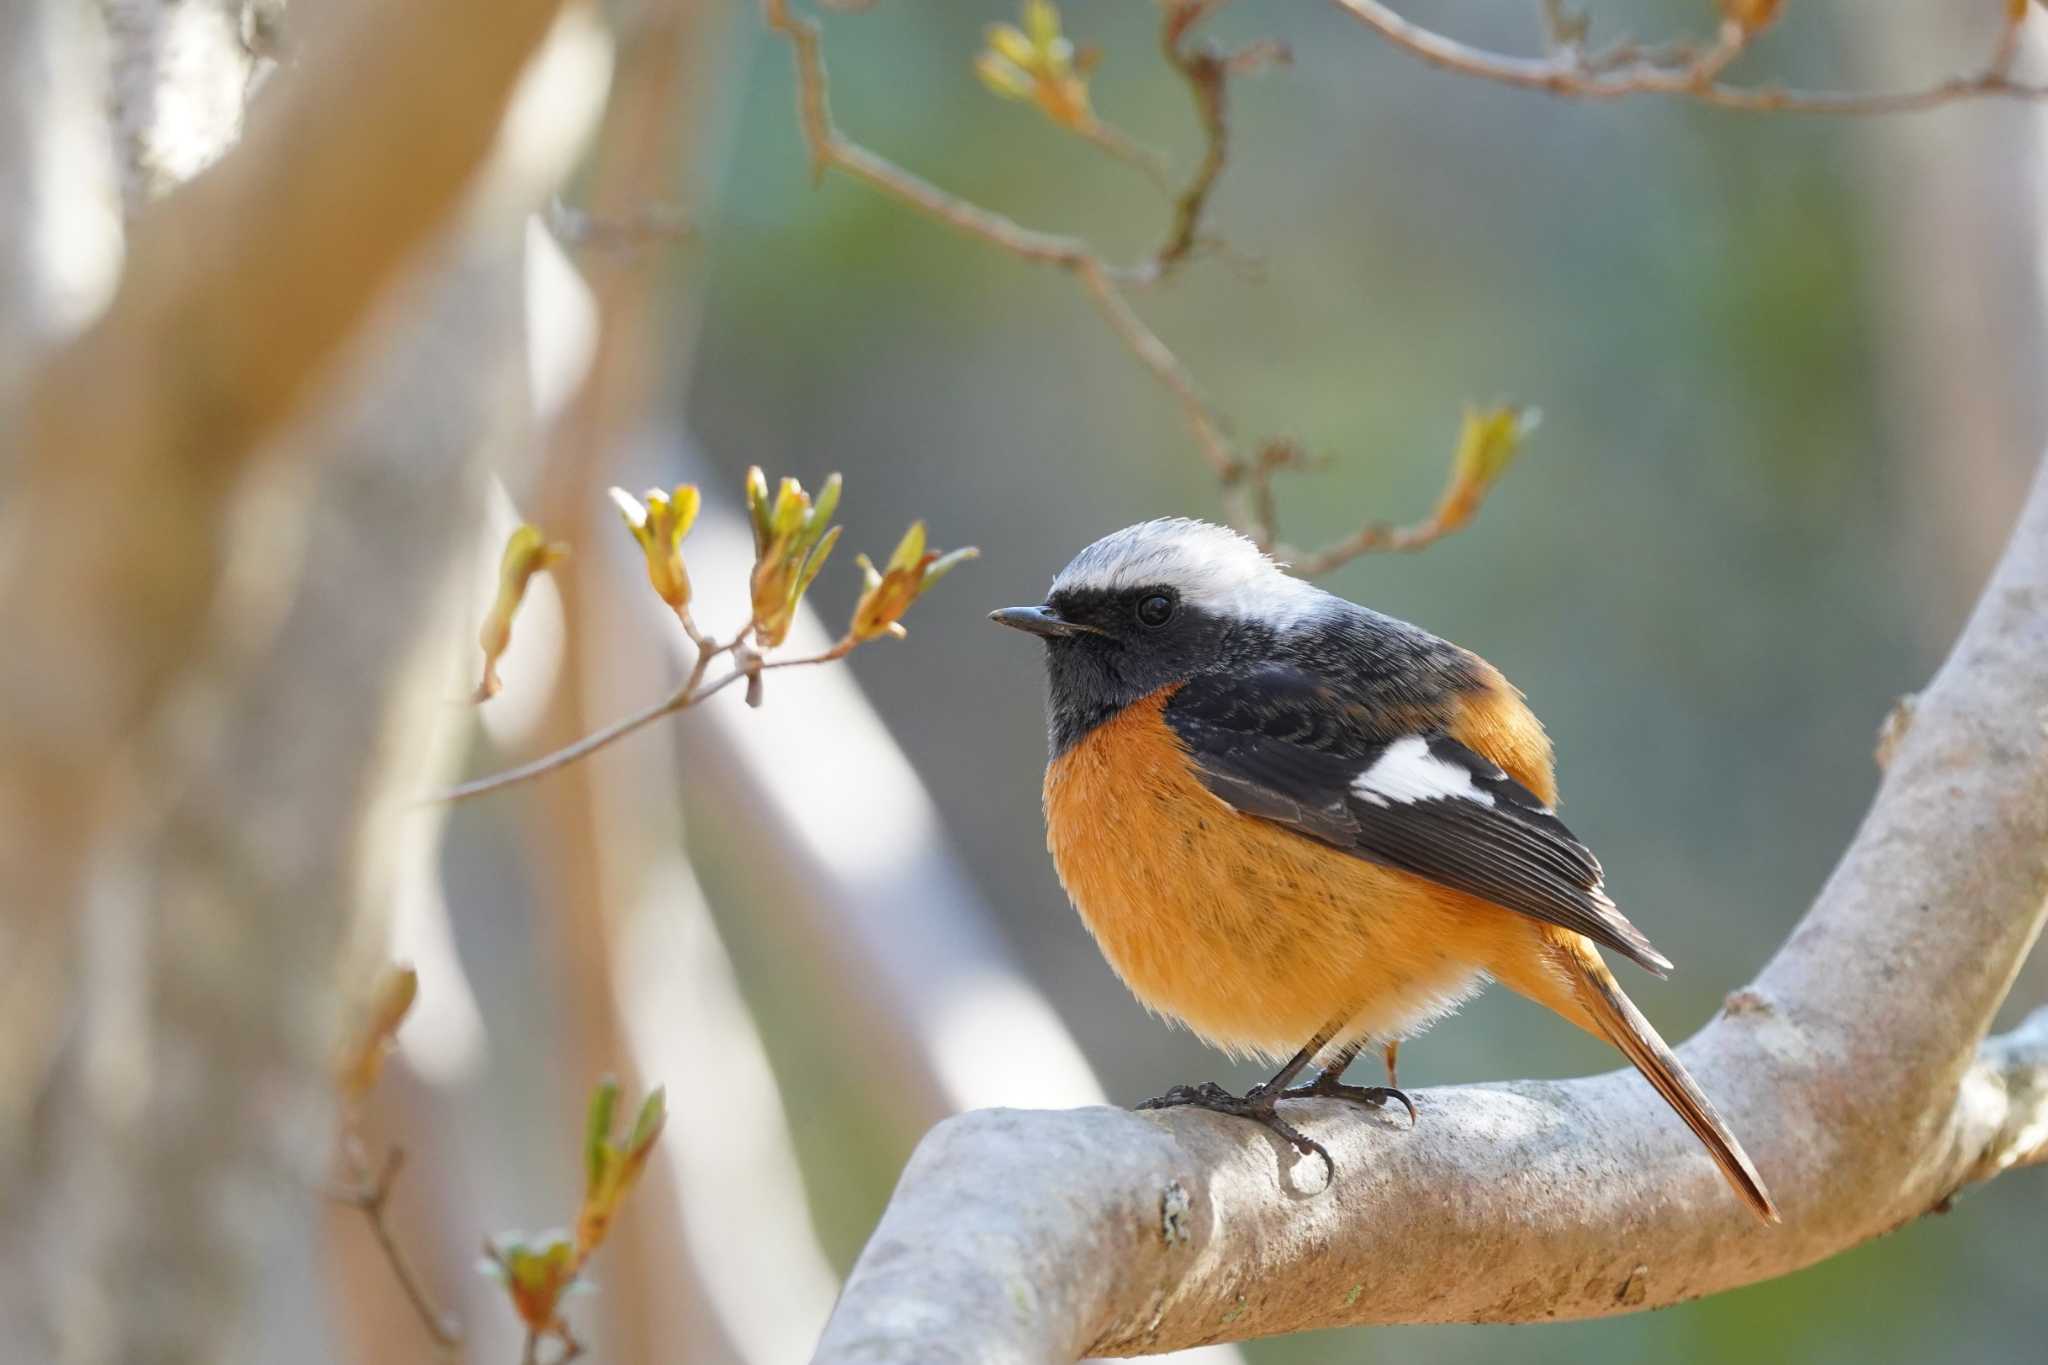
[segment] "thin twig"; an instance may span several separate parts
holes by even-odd
[[[788,0],[759,0],[765,24],[790,42],[798,81],[799,120],[814,177],[836,168],[932,218],[1028,262],[1057,266],[1072,274],[1123,345],[1173,397],[1201,455],[1221,486],[1227,519],[1270,549],[1275,535],[1271,479],[1277,471],[1306,463],[1288,442],[1270,442],[1251,460],[1235,448],[1223,416],[1212,406],[1179,356],[1135,311],[1125,290],[1157,283],[1202,246],[1201,222],[1230,150],[1224,94],[1228,79],[1287,57],[1283,46],[1259,42],[1233,53],[1187,46],[1187,35],[1229,0],[1174,0],[1166,8],[1161,31],[1162,52],[1190,86],[1205,136],[1204,156],[1178,198],[1167,236],[1151,255],[1132,267],[1114,266],[1080,238],[1038,231],[942,189],[845,136],[833,122],[819,26],[793,11]],[[1360,553],[1397,546],[1387,528],[1368,526],[1348,540],[1304,558],[1325,571]],[[1429,537],[1438,538],[1456,527],[1444,526]],[[1351,544],[1361,548],[1344,554],[1338,547]]]
[[[570,1331],[565,1320],[559,1319],[551,1331],[560,1345],[560,1353],[547,1365],[565,1365],[581,1356],[586,1348]],[[521,1365],[542,1365],[540,1354],[540,1344],[546,1334],[529,1326],[522,1349]]]
[[[352,1185],[333,1192],[335,1200],[362,1212],[398,1283],[436,1346],[446,1355],[461,1347],[463,1338],[459,1323],[451,1317],[444,1317],[430,1297],[412,1263],[397,1240],[386,1217],[386,1207],[405,1160],[405,1150],[396,1144],[389,1149],[382,1169],[374,1182],[364,1183],[359,1150],[353,1138],[345,1138],[344,1145],[351,1151]]]
[[[849,635],[820,654],[791,659],[767,660],[743,644],[745,631],[724,645],[715,645],[686,626],[699,646],[698,660],[686,680],[665,698],[531,762],[447,788],[422,798],[421,804],[453,803],[500,790],[547,775],[578,761],[663,718],[696,706],[742,679],[749,681],[749,699],[757,706],[760,674],[771,669],[828,663],[844,658],[860,643]],[[713,657],[732,652],[737,660],[731,670],[708,682],[703,680]]]
[[[843,137],[832,121],[818,25],[791,12],[787,0],[762,0],[763,17],[771,29],[785,36],[792,44],[799,81],[800,122],[815,179],[821,179],[826,170],[835,166],[963,232],[982,239],[1025,260],[1067,266],[1092,253],[1078,238],[1025,228],[1010,219],[943,190]]]
[[[1096,120],[1077,130],[1078,135],[1111,157],[1139,171],[1162,193],[1169,194],[1173,192],[1164,158],[1156,151],[1140,144],[1111,124]]]
[[[1263,41],[1226,55],[1209,45],[1190,50],[1186,45],[1187,34],[1229,0],[1178,0],[1166,7],[1160,34],[1161,55],[1188,83],[1205,140],[1203,154],[1192,177],[1175,200],[1173,218],[1166,239],[1147,262],[1152,279],[1162,279],[1187,259],[1199,243],[1199,231],[1212,192],[1227,163],[1229,148],[1226,94],[1229,77],[1291,60],[1289,49],[1276,41]]]
[[[1331,0],[1337,6],[1399,48],[1437,67],[1508,85],[1580,99],[1606,100],[1646,94],[1685,96],[1715,107],[1752,112],[1786,112],[1843,115],[1878,115],[1923,110],[1971,98],[1996,96],[2027,100],[2048,100],[2048,87],[2011,81],[2006,72],[2018,25],[2006,25],[1990,64],[1981,72],[1958,76],[1918,90],[1869,92],[1808,91],[1772,86],[1738,86],[1719,80],[1720,74],[1748,45],[1749,32],[1727,23],[1717,43],[1680,61],[1665,61],[1631,46],[1625,50],[1626,60],[1584,59],[1576,46],[1553,51],[1548,58],[1522,57],[1479,49],[1410,21],[1377,0]]]
[[[1410,552],[1425,548],[1463,528],[1463,523],[1452,523],[1433,515],[1418,522],[1402,525],[1380,522],[1367,523],[1350,535],[1314,551],[1302,551],[1286,545],[1275,545],[1272,553],[1300,576],[1316,577],[1367,553]]]
[[[1242,530],[1262,548],[1276,553],[1283,548],[1274,546],[1277,516],[1273,486],[1275,475],[1284,470],[1300,470],[1310,468],[1322,462],[1311,459],[1297,442],[1285,438],[1266,441],[1260,448],[1245,479]],[[1282,562],[1293,563],[1282,554]],[[1339,560],[1327,567],[1335,567]]]
[[[1177,400],[1200,452],[1218,478],[1228,486],[1242,478],[1243,466],[1224,431],[1222,419],[1202,396],[1192,376],[1169,346],[1138,316],[1101,261],[1091,255],[1076,261],[1071,268],[1106,321],[1131,352]]]
[[[942,189],[844,136],[832,120],[819,26],[792,11],[787,0],[761,0],[765,23],[790,41],[798,75],[800,121],[815,176],[835,167],[921,212],[1026,261],[1058,266],[1074,274],[1126,347],[1177,399],[1204,457],[1221,479],[1234,480],[1241,473],[1239,457],[1232,451],[1217,417],[1174,352],[1132,309],[1120,285],[1125,282],[1147,282],[1158,274],[1151,264],[1121,270],[1098,255],[1081,239],[1032,229]]]

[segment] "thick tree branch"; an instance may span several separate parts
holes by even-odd
[[[454,568],[466,552],[486,457],[522,445],[528,428],[522,271],[525,216],[557,188],[594,98],[590,71],[557,56],[542,87],[552,137],[498,130],[506,93],[555,4],[340,7],[306,17],[347,31],[314,42],[249,115],[250,135],[191,183],[140,205],[121,293],[100,323],[31,378],[30,413],[0,409],[0,435],[22,475],[8,504],[0,614],[20,648],[0,664],[0,1138],[0,1334],[28,1358],[193,1361],[271,1354],[259,1341],[317,1360],[330,1349],[305,1268],[331,1105],[329,1063],[339,962],[378,939],[395,869],[393,789],[416,785],[420,726],[438,712]],[[177,72],[179,98],[211,105],[222,96],[213,63]],[[395,127],[435,145],[419,159],[391,157]],[[477,194],[470,181],[493,143],[507,150]],[[237,7],[224,2],[187,8],[193,21]]]
[[[1980,1041],[2042,925],[2048,859],[2048,472],[2037,483],[2000,567],[1945,666],[1920,696],[1867,818],[1815,904],[1759,978],[1681,1051],[1754,1156],[1786,1213],[1783,1227],[1761,1228],[1726,1191],[1706,1157],[1635,1074],[1424,1091],[1418,1128],[1330,1103],[1300,1104],[1293,1116],[1334,1152],[1341,1177],[1323,1190],[1320,1169],[1248,1126],[1194,1111],[982,1111],[943,1123],[925,1139],[850,1280],[818,1352],[820,1361],[1078,1359],[1338,1325],[1590,1317],[1677,1302],[1783,1274],[1837,1253],[1941,1206],[1964,1185],[2048,1157],[2048,1010],[2009,1036]]]
[[[191,651],[217,581],[222,519],[236,481],[463,192],[494,139],[512,85],[556,13],[560,0],[418,5],[382,1],[342,9],[319,51],[278,84],[239,148],[156,204],[138,222],[118,292],[102,318],[28,377],[18,412],[0,413],[16,476],[0,538],[0,631],[11,641],[0,674],[0,882],[9,903],[44,908],[67,899],[109,768]]]

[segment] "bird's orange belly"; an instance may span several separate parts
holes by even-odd
[[[1397,1038],[1422,1028],[1471,992],[1499,934],[1519,932],[1508,912],[1361,859],[1230,808],[1201,785],[1161,712],[1168,695],[1162,692],[1128,708],[1053,762],[1045,779],[1048,843],[1063,883],[1108,960],[1143,1003],[1224,1048],[1278,1058],[1290,1055],[1326,1026],[1336,1025],[1336,1040]]]

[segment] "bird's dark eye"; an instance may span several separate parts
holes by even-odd
[[[1174,616],[1176,604],[1171,596],[1164,594],[1152,594],[1141,599],[1136,605],[1136,616],[1141,625],[1154,629],[1165,626]]]

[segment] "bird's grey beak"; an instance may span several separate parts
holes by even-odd
[[[998,609],[990,613],[990,619],[996,623],[1048,638],[1064,637],[1087,633],[1099,633],[1092,627],[1067,621],[1045,606],[1027,606]]]

